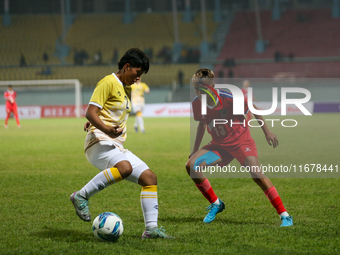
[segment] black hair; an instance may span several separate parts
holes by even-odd
[[[149,59],[145,53],[141,50],[138,48],[131,48],[125,53],[118,63],[118,66],[119,70],[123,68],[126,63],[129,63],[131,67],[137,67],[137,68],[141,67],[144,72],[145,70],[145,74],[148,72],[149,68]]]
[[[191,80],[192,82],[192,84],[194,84],[198,82],[202,82],[206,84],[211,85],[215,82],[213,81],[215,76],[213,71],[209,69],[205,68],[200,68],[200,69],[196,71]]]
[[[210,79],[214,78],[214,72],[212,70],[205,68],[201,68],[195,72],[194,77],[197,78],[212,78]]]

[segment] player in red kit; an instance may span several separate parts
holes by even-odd
[[[293,226],[292,218],[287,212],[276,189],[272,183],[262,172],[258,158],[256,145],[245,122],[244,115],[233,115],[233,95],[225,91],[214,89],[214,74],[210,69],[200,68],[194,75],[192,81],[197,97],[193,100],[192,105],[194,119],[199,122],[197,129],[195,142],[193,150],[186,164],[186,169],[196,186],[205,197],[211,204],[208,208],[209,212],[202,222],[209,223],[213,221],[218,213],[222,212],[225,208],[224,202],[217,197],[209,181],[199,169],[205,166],[214,166],[218,165],[222,167],[228,165],[235,157],[243,167],[249,167],[251,176],[255,182],[263,191],[279,215],[282,222],[281,226]],[[262,127],[267,143],[275,148],[279,144],[276,135],[270,131],[264,121],[262,116],[254,114],[256,118],[264,122]],[[212,138],[211,142],[201,148],[200,145],[206,128]],[[202,94],[206,94],[207,111],[204,116],[201,112],[201,102]],[[216,119],[223,119],[229,122],[226,124],[214,124]],[[244,100],[245,112],[249,111],[246,99]]]
[[[8,88],[8,90],[4,92],[4,97],[6,101],[6,111],[7,115],[5,119],[5,128],[8,128],[8,120],[10,116],[10,114],[12,111],[14,115],[17,123],[18,128],[20,128],[21,127],[20,122],[18,115],[17,105],[15,100],[16,100],[17,95],[15,91],[13,90],[11,85],[9,85]]]

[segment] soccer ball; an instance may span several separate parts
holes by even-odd
[[[99,215],[95,218],[93,222],[92,229],[94,236],[101,240],[113,242],[117,241],[122,234],[123,232],[123,223],[121,219],[117,214],[110,212],[106,212]]]

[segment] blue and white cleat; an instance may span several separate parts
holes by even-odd
[[[91,215],[89,209],[89,201],[82,197],[79,193],[79,191],[77,191],[70,195],[70,199],[74,206],[76,211],[76,214],[83,220],[88,222],[91,221]]]
[[[223,201],[219,199],[220,204],[218,205],[217,205],[213,203],[207,207],[207,210],[209,210],[208,214],[205,217],[203,221],[203,223],[211,223],[215,218],[217,214],[221,212],[225,209],[225,205]]]
[[[136,126],[134,126],[135,132],[138,133],[138,127]]]
[[[288,227],[293,225],[293,221],[292,218],[293,220],[292,216],[281,216],[282,225],[281,223],[280,227]]]

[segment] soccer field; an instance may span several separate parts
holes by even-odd
[[[184,166],[190,152],[190,118],[145,118],[146,134],[136,134],[133,130],[133,116],[128,121],[128,137],[125,146],[145,161],[158,176],[159,225],[164,227],[168,233],[175,236],[175,240],[141,240],[141,235],[144,230],[143,214],[140,205],[140,186],[125,181],[104,190],[90,199],[90,206],[92,218],[103,212],[110,211],[118,214],[124,222],[124,232],[117,243],[108,243],[99,241],[93,236],[90,223],[81,221],[76,215],[73,206],[69,200],[69,195],[80,188],[99,172],[86,159],[83,150],[85,134],[83,130],[84,119],[54,119],[22,120],[22,129],[17,129],[12,118],[9,123],[10,129],[0,128],[0,254],[269,254],[340,254],[339,226],[340,218],[340,183],[338,178],[309,178],[309,173],[305,173],[305,178],[276,178],[272,180],[278,191],[288,212],[293,216],[294,226],[287,228],[280,228],[280,220],[275,210],[258,186],[250,178],[211,178],[210,181],[216,193],[226,203],[226,210],[217,216],[216,220],[210,224],[202,224],[208,203],[197,189],[186,172]],[[338,114],[315,114],[311,116],[293,116],[298,122],[298,126],[293,128],[284,128],[278,125],[270,129],[279,136],[279,148],[272,149],[267,143],[260,128],[252,128],[251,132],[258,148],[260,163],[276,165],[303,165],[307,164],[340,165],[339,148],[340,140],[339,129],[340,119]],[[235,160],[231,164],[240,166]]]

